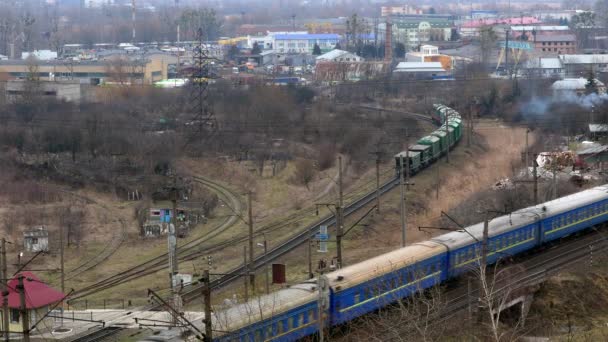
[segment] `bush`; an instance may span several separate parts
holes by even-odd
[[[308,188],[309,183],[313,180],[316,174],[316,170],[314,164],[311,160],[305,159],[301,159],[296,161],[296,168],[293,180],[297,184],[304,185]]]

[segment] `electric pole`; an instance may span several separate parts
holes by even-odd
[[[312,240],[310,237],[308,240],[308,263],[308,275],[309,279],[312,279],[314,276],[312,269]]]
[[[529,160],[528,162],[529,155],[528,157],[529,152],[528,139],[528,135],[530,131],[530,129],[528,129],[526,130],[525,141],[525,162],[526,174],[526,178],[529,178]]]
[[[535,205],[538,204],[538,186],[537,167],[537,154],[533,154],[533,163],[534,191],[534,203]]]
[[[204,314],[205,336],[205,342],[212,342],[212,323],[211,302],[211,298],[210,277],[209,270],[204,270],[203,277],[203,281],[204,285],[203,289],[204,303]]]
[[[20,299],[20,313],[22,322],[23,338],[23,342],[30,342],[29,317],[26,306],[26,296],[24,282],[24,276],[20,274],[18,277],[18,282],[17,289],[19,293]]]
[[[64,228],[63,224],[60,224],[60,261],[61,281],[61,292],[65,294],[65,282],[64,253]]]
[[[399,157],[400,167],[399,183],[400,189],[400,212],[401,234],[401,246],[405,248],[406,232],[405,209],[405,198],[404,179],[403,181],[405,169],[404,168],[403,156]]]
[[[268,263],[268,259],[267,255],[268,251],[268,245],[265,233],[263,235],[264,242],[263,240],[264,256],[264,260],[265,282],[265,286],[266,294],[269,294],[270,289],[270,285]]]
[[[178,263],[177,252],[177,212],[177,206],[178,192],[176,175],[173,177],[172,198],[172,210],[171,223],[169,224],[168,245],[169,271],[171,293],[172,295],[173,305],[176,310],[181,312],[180,301],[177,286]],[[173,323],[177,326],[178,320],[174,315],[173,318]]]
[[[249,279],[252,290],[252,294],[255,294],[256,291],[255,286],[255,276],[254,253],[253,228],[252,200],[252,193],[250,190],[248,193],[248,216],[249,238],[249,263],[248,267]]]
[[[376,212],[380,214],[380,158],[379,153],[377,154],[376,163]]]
[[[247,246],[243,246],[243,265],[245,274],[244,275],[244,288],[245,292],[244,294],[245,298],[245,302],[247,302],[249,297],[248,294],[248,288],[249,280],[248,273],[247,253]]]
[[[4,341],[8,342],[10,337],[9,319],[8,295],[9,293],[7,285],[8,281],[7,261],[6,256],[6,239],[2,237],[1,253],[2,261],[1,259],[2,282],[3,308],[2,314],[3,320]]]
[[[444,125],[445,125],[446,141],[446,163],[449,163],[450,143],[449,123],[449,114],[446,113]]]
[[[338,204],[336,207],[336,233],[337,255],[337,269],[341,268],[343,264],[342,259],[342,242],[343,216],[342,210],[343,206],[343,187],[342,164],[342,158],[340,155],[338,158],[338,177],[339,195],[339,199]]]

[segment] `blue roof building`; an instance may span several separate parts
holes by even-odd
[[[341,37],[337,34],[278,34],[274,36],[274,42],[273,47],[276,52],[285,53],[302,53],[311,54],[315,44],[318,44],[322,52],[327,52],[333,50]]]

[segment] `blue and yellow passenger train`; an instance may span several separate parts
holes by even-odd
[[[325,310],[319,310],[320,292],[315,279],[297,284],[262,297],[215,312],[213,318],[214,330],[224,332],[217,334],[215,341],[291,341],[317,333],[320,326],[327,327],[336,326],[408,296],[414,292],[434,286],[470,270],[481,263],[481,242],[483,238],[483,222],[468,227],[399,249],[335,271],[325,275],[328,285],[328,292],[320,297],[328,303]],[[549,242],[592,227],[608,220],[608,185],[604,185],[495,218],[489,222],[487,263],[491,264],[502,258],[512,256],[541,246]],[[416,163],[408,163],[411,168]]]

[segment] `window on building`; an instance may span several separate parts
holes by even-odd
[[[18,309],[11,309],[11,322],[14,323],[19,323],[20,319],[20,313]]]

